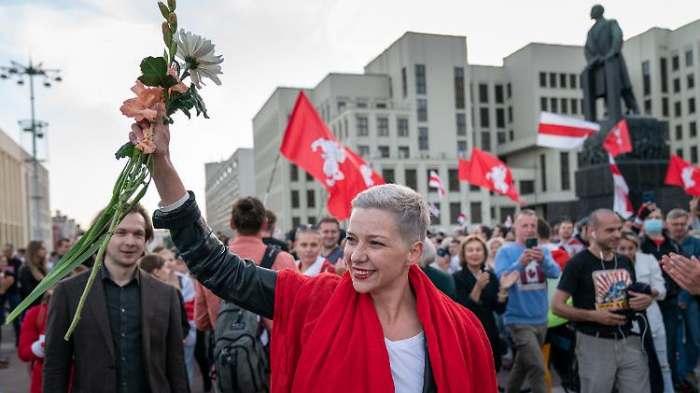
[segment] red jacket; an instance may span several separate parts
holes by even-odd
[[[33,343],[39,340],[39,336],[45,334],[46,321],[48,313],[48,303],[44,303],[33,307],[26,313],[21,328],[21,332],[19,337],[18,354],[19,358],[25,362],[31,362],[31,384],[30,393],[42,393],[42,375],[44,359],[38,357],[32,352],[31,347]]]

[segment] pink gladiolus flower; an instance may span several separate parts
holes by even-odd
[[[145,86],[141,81],[137,80],[135,86],[131,89],[136,95],[136,97],[126,100],[123,104],[120,109],[125,116],[134,118],[137,121],[147,120],[152,121],[156,119],[158,112],[155,108],[156,104],[164,102],[163,87],[158,87],[150,88]]]
[[[178,84],[170,88],[170,92],[175,91],[181,93],[181,94],[186,92],[190,89],[179,79],[175,66],[172,64],[168,67],[167,72],[167,74],[173,76],[177,83]]]

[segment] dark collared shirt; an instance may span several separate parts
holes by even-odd
[[[101,271],[101,278],[103,282],[110,326],[115,353],[117,392],[122,393],[146,393],[150,391],[146,378],[142,344],[142,315],[140,293],[140,274],[137,268],[133,277],[126,285],[120,287],[113,281],[107,268],[103,267]]]

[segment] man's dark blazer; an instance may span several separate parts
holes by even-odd
[[[116,377],[115,354],[102,280],[98,273],[81,314],[81,318],[70,340],[65,342],[64,337],[75,313],[79,300],[87,281],[90,271],[85,271],[58,284],[51,298],[46,328],[45,355],[43,374],[43,392],[67,393],[71,377],[71,365],[74,365],[71,393],[116,392]],[[139,271],[140,279],[143,349],[143,362],[146,367],[145,376],[152,393],[188,392],[187,381],[184,364],[180,305],[176,288],[159,281],[143,271]]]

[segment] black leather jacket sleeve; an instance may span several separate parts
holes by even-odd
[[[203,285],[222,299],[233,302],[241,307],[271,320],[274,314],[274,293],[277,280],[277,272],[259,267],[251,260],[244,260],[229,251],[225,245],[217,239],[202,217],[193,194],[190,190],[190,197],[185,204],[172,211],[165,213],[157,209],[153,216],[154,228],[169,230],[172,240],[188,266],[193,276]]]

